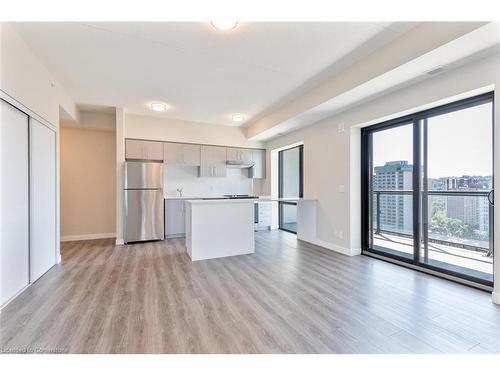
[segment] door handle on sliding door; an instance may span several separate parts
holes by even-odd
[[[494,190],[490,190],[490,191],[487,196],[488,200],[491,205],[494,205]]]

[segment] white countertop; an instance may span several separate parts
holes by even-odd
[[[244,199],[229,199],[222,196],[185,196],[181,197],[177,196],[168,196],[163,199],[168,200],[181,200],[197,202],[225,202],[229,201],[233,202],[238,201],[249,201],[247,200],[262,202],[275,202],[286,201],[290,202],[307,201],[317,201],[317,199],[311,198],[273,198],[269,196],[259,196],[258,199],[252,198]]]
[[[309,201],[317,201],[317,199],[313,198],[279,198],[263,197],[259,197],[259,199],[257,200],[264,202],[268,201],[271,202],[281,202],[279,201],[288,202]]]
[[[282,201],[287,202],[310,202],[317,201],[317,199],[303,198],[284,199],[278,198],[260,198],[256,199],[252,198],[245,199],[247,198],[233,199],[227,199],[221,198],[223,199],[186,199],[185,201],[188,203],[196,204],[209,203],[213,204],[218,203],[234,203],[263,202],[261,203],[270,202],[278,202]]]
[[[177,196],[170,196],[164,197],[164,199],[169,200],[192,200],[208,198],[219,198],[223,199],[223,197],[218,195],[216,196],[185,196],[181,197]]]
[[[227,204],[232,203],[230,204],[237,203],[252,203],[252,204],[257,200],[252,198],[247,198],[249,199],[203,199],[187,200],[184,202],[191,204]]]

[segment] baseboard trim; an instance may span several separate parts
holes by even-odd
[[[356,256],[361,254],[361,249],[352,249],[333,244],[329,242],[318,239],[310,240],[312,239],[307,239],[297,238],[301,241],[302,241],[313,244],[314,245],[322,247],[326,249],[340,253],[344,255],[351,256]]]
[[[115,233],[99,233],[97,234],[91,234],[77,235],[65,236],[61,236],[61,242],[76,241],[83,240],[104,239],[109,238],[113,238],[117,237]]]
[[[492,299],[493,303],[500,305],[500,292],[492,292]]]
[[[0,313],[4,308],[21,294],[28,288],[33,284],[31,283],[29,283],[29,284],[25,286],[15,294],[9,299],[3,303],[0,307]]]

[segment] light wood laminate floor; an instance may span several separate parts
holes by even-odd
[[[191,263],[185,252],[184,241],[180,239],[115,247],[111,239],[62,243],[62,263],[52,269],[5,308],[1,313],[0,348],[4,352],[15,350],[49,351],[56,350],[73,353],[441,353],[467,353],[500,352],[500,307],[492,304],[490,294],[365,256],[348,257],[311,245],[297,242],[294,235],[280,231],[256,233],[256,254]]]

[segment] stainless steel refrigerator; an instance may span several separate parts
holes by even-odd
[[[158,240],[164,239],[164,208],[163,185],[163,164],[152,162],[137,162],[125,162],[124,179],[124,243],[141,241]]]

